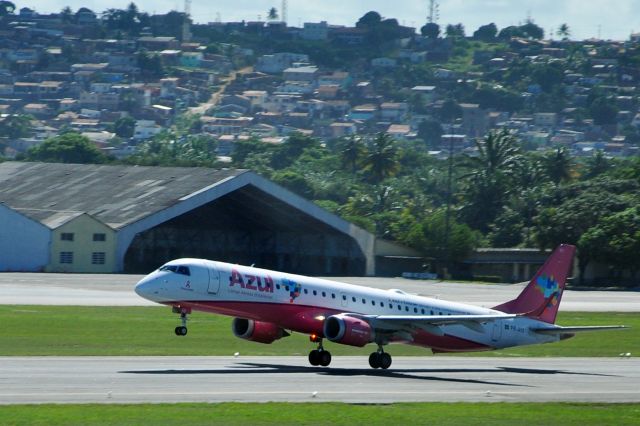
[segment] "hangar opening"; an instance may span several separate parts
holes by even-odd
[[[146,273],[167,261],[182,257],[196,257],[248,265],[300,274],[333,276],[364,275],[366,267],[365,255],[353,237],[343,233],[310,215],[252,185],[247,185],[190,211],[137,234],[128,248],[124,258],[124,272],[129,273]]]

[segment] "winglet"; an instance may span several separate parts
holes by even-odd
[[[513,313],[537,319],[551,324],[555,323],[556,316],[566,282],[571,270],[572,261],[576,250],[574,245],[559,245],[537,272],[533,278],[517,298],[492,308],[507,313]]]

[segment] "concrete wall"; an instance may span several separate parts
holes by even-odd
[[[85,213],[52,230],[51,257],[47,270],[53,272],[68,272],[101,273],[117,272],[116,251],[116,236],[113,230]],[[63,263],[60,255],[64,253],[72,253],[71,263]],[[94,241],[94,234],[104,234],[105,241]],[[73,241],[63,240],[61,234],[73,234]],[[68,254],[65,260],[69,261]],[[103,259],[100,253],[104,253]]]
[[[26,217],[0,203],[0,272],[15,271],[30,271],[35,272],[44,270],[49,261],[50,230],[43,225]]]

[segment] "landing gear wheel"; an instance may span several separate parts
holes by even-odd
[[[381,367],[381,358],[380,353],[376,352],[374,352],[370,354],[369,359],[369,364],[371,368],[376,369]]]
[[[380,368],[384,369],[388,369],[391,366],[392,362],[392,358],[389,353],[382,352],[384,353],[379,354],[380,366]]]
[[[319,353],[320,355],[320,365],[324,367],[328,367],[331,362],[332,357],[330,353],[331,352],[325,351],[324,350]]]
[[[183,326],[179,326],[175,328],[175,334],[178,336],[186,336],[187,334],[187,328]]]
[[[317,366],[320,365],[320,360],[321,362],[320,356],[320,352],[317,350],[311,350],[308,356],[309,363],[313,366]]]

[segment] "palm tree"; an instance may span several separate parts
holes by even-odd
[[[567,151],[565,147],[558,147],[554,150],[549,152],[544,156],[543,161],[546,172],[552,182],[557,186],[562,182],[567,181],[571,179],[572,168],[573,162],[568,151]]]
[[[564,23],[563,22],[558,29],[556,34],[561,37],[562,37],[562,40],[568,40],[570,35],[570,30],[568,24]]]
[[[364,160],[364,169],[369,175],[372,182],[378,184],[386,178],[394,175],[397,171],[399,167],[398,154],[394,139],[389,134],[380,132],[368,146],[368,152]]]
[[[353,175],[356,173],[358,164],[364,155],[364,146],[361,139],[354,135],[343,139],[340,144],[340,156],[343,168],[349,167]]]
[[[278,13],[276,8],[275,7],[271,7],[268,12],[267,16],[269,21],[274,21],[278,19]]]
[[[466,165],[471,168],[470,172],[462,177],[465,181],[464,202],[461,213],[467,224],[477,229],[488,231],[490,225],[502,209],[508,197],[514,187],[515,176],[522,164],[522,158],[516,137],[507,129],[496,131],[490,131],[481,142],[476,141],[478,156],[467,158]]]

